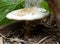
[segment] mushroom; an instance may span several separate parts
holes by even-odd
[[[41,20],[42,19],[48,16],[49,14],[49,13],[46,9],[42,8],[35,7],[31,7],[29,8],[25,8],[13,11],[7,14],[6,18],[16,20],[22,21],[23,20],[27,22],[25,22],[26,24],[25,36],[29,37],[29,29],[28,24],[29,22],[27,21],[33,21],[39,19]]]

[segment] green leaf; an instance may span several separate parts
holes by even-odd
[[[10,23],[10,20],[8,20],[5,18],[8,12],[9,13],[11,11],[15,10],[15,9],[20,9],[20,8],[23,8],[24,3],[23,2],[24,2],[24,0],[0,0],[0,25],[4,25],[4,24],[7,24]],[[23,4],[23,5],[22,5]],[[18,7],[18,8],[17,8]],[[12,21],[11,22],[12,22]]]
[[[17,21],[7,19],[6,17],[5,19],[4,19],[0,22],[0,26],[6,24],[10,24],[14,22],[15,22]]]
[[[52,11],[47,2],[45,1],[43,1],[43,3],[42,1],[40,5],[44,8],[51,13]]]

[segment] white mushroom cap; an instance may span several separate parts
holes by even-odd
[[[30,20],[41,19],[49,15],[49,12],[42,8],[32,7],[34,8],[26,8],[13,11],[9,13],[8,13],[6,17],[9,19],[20,20]]]

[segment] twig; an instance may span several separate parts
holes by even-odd
[[[3,39],[4,38],[0,37],[0,44],[3,44]]]
[[[59,44],[58,40],[57,43],[58,44]]]
[[[27,44],[27,42],[21,39],[15,38],[8,38],[1,34],[0,33],[1,38],[0,36],[1,42],[0,40],[1,43],[0,44],[4,44],[2,42],[3,38],[6,39],[10,40],[12,42],[16,41],[17,42],[20,44],[22,43],[20,42],[23,42]]]
[[[40,40],[37,44],[39,44],[45,40],[52,36],[53,35],[48,35],[50,36],[47,36]]]

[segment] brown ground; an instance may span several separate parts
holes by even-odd
[[[43,20],[36,20],[32,22],[33,21],[29,22],[29,26],[28,24],[30,31],[30,33],[29,34],[31,38],[26,38],[24,37],[25,29],[25,23],[24,22],[26,21],[20,21],[22,22],[19,21],[8,25],[2,26],[0,28],[0,33],[4,36],[6,37],[3,37],[4,43],[5,44],[20,44],[22,41],[22,44],[37,44],[38,43],[39,44],[38,42],[40,41],[40,44],[54,44],[59,44],[60,36],[58,35],[60,35],[57,29],[55,20],[54,16],[49,16],[48,21],[47,19],[45,23],[45,20],[41,21]],[[49,37],[48,38],[48,36],[49,36]]]

